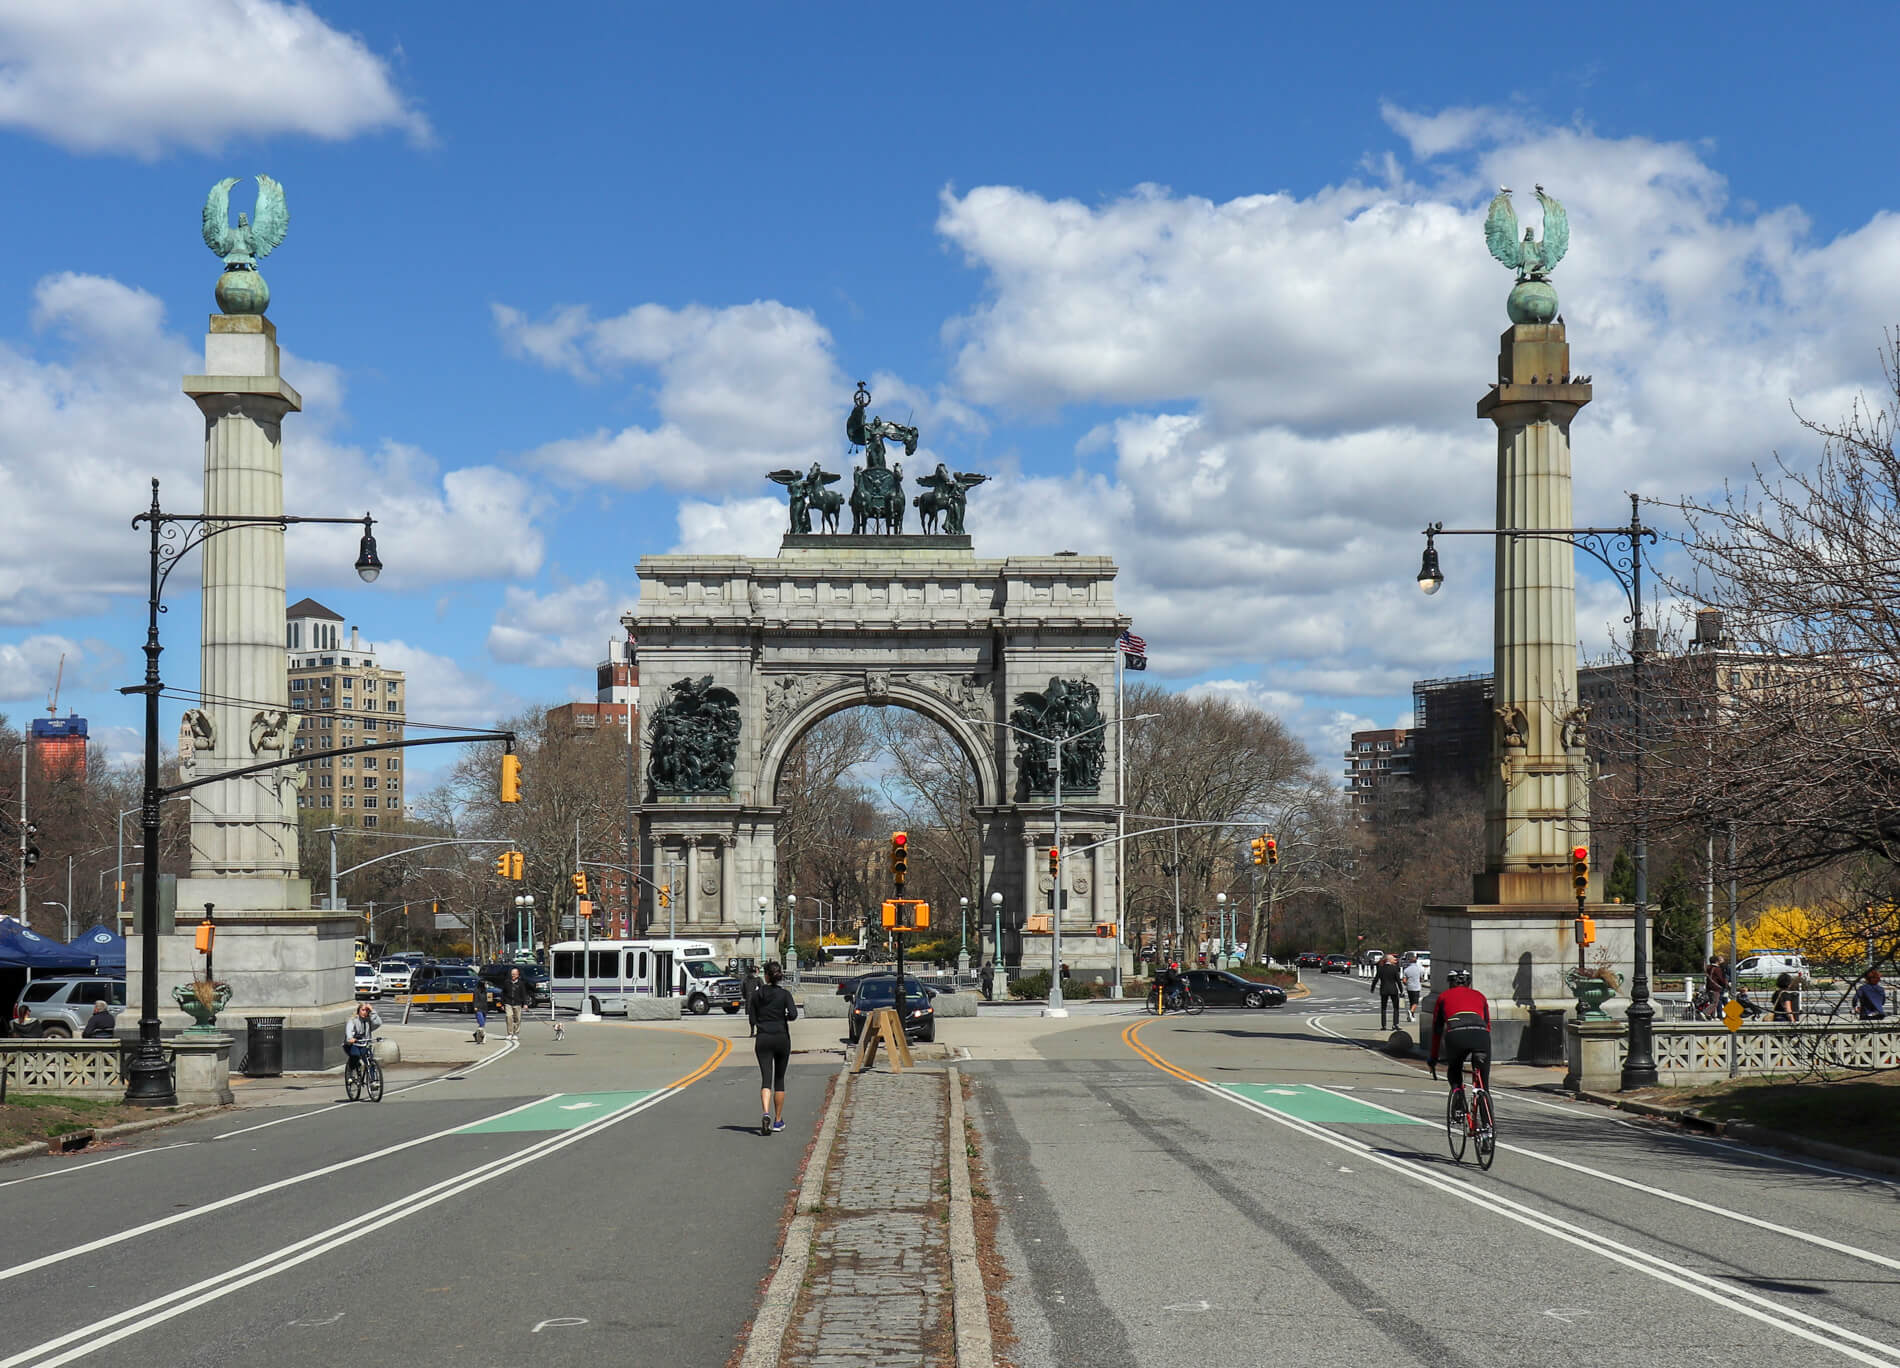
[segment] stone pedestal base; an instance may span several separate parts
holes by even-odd
[[[238,909],[225,896],[241,889],[263,894],[267,904],[281,885],[301,886],[299,881],[241,880],[181,880],[178,929],[158,938],[160,1027],[168,1037],[191,1026],[191,1020],[171,1006],[171,988],[201,976],[205,957],[196,952],[193,939],[204,901],[217,903],[214,975],[231,986],[233,998],[217,1019],[220,1028],[237,1038],[236,1050],[241,1059],[247,1017],[284,1017],[284,1070],[309,1071],[340,1065],[343,1024],[354,1007],[354,942],[360,919],[307,909]],[[128,988],[134,1015],[142,999],[142,938],[135,934],[127,940]]]
[[[177,1102],[182,1106],[229,1105],[234,1101],[229,1081],[232,1038],[219,1034],[183,1034],[172,1040],[170,1046],[174,1053]]]
[[[1567,1070],[1563,1086],[1576,1091],[1613,1092],[1621,1088],[1621,1072],[1628,1024],[1622,1020],[1573,1022],[1566,1023],[1566,1048]]]
[[[1564,971],[1575,966],[1579,957],[1574,937],[1575,903],[1563,904],[1486,905],[1427,908],[1428,942],[1432,955],[1431,993],[1423,1005],[1427,1010],[1452,969],[1470,968],[1474,986],[1490,1000],[1494,1017],[1494,1059],[1515,1059],[1532,1009],[1564,1009],[1574,1012],[1575,998],[1562,979]],[[1605,955],[1626,984],[1633,973],[1634,947],[1633,910],[1625,904],[1590,904],[1589,911],[1596,923],[1596,944],[1585,949],[1585,961],[1594,965]]]

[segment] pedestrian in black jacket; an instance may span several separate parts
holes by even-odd
[[[93,1012],[89,1017],[82,1033],[82,1038],[112,1038],[115,1034],[115,1020],[110,1010],[109,1003],[105,1000],[95,1000]]]
[[[1400,970],[1395,956],[1387,954],[1376,967],[1371,990],[1380,995],[1381,1029],[1386,1030],[1387,1005],[1390,1005],[1391,1029],[1395,1031],[1399,1027],[1401,982]]]
[[[755,969],[748,967],[742,980],[740,989],[742,1001],[749,1025],[749,1035],[757,1036],[757,1022],[753,1009],[755,996],[763,985]]]
[[[508,1040],[518,1040],[522,1011],[532,1003],[532,990],[530,985],[522,976],[519,968],[510,968],[508,979],[502,988],[502,1002],[506,1018]]]
[[[752,997],[748,1009],[753,1020],[756,1037],[755,1056],[760,1066],[762,1115],[760,1126],[761,1136],[784,1130],[783,1112],[785,1093],[785,1076],[791,1048],[789,1025],[797,1016],[798,1009],[790,992],[779,984],[783,972],[776,962],[768,961],[765,967],[765,982]]]

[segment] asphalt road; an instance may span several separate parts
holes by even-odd
[[[793,1060],[785,1133],[759,1137],[757,1076],[747,1043],[623,1025],[603,1025],[532,1040],[483,1067],[366,1103],[336,1105],[342,1087],[312,1105],[245,1110],[157,1131],[121,1148],[73,1159],[29,1161],[0,1168],[0,1228],[8,1232],[0,1275],[0,1366],[268,1363],[277,1368],[353,1363],[490,1365],[722,1364],[738,1340],[777,1249],[779,1222],[836,1061]]]
[[[1490,1173],[1451,1163],[1443,1128],[1445,1090],[1418,1069],[1364,1047],[1379,1035],[1364,984],[1320,981],[1312,999],[1279,1009],[1085,1023],[1036,1041],[1040,1058],[968,1064],[1011,1283],[1007,1295],[1021,1365],[1243,1364],[1390,1365],[1900,1364],[1900,1187],[1889,1181],[1708,1140],[1551,1095],[1545,1071],[1498,1070],[1500,1152]]]

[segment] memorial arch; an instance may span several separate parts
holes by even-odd
[[[1116,787],[1116,642],[1127,622],[1114,603],[1116,568],[1108,558],[1072,554],[979,559],[964,534],[819,535],[793,532],[774,557],[651,555],[638,561],[639,602],[623,620],[637,640],[646,760],[640,815],[642,873],[682,892],[671,914],[679,934],[704,938],[723,954],[757,946],[764,898],[767,950],[780,954],[784,896],[807,891],[779,886],[776,871],[777,789],[786,755],[800,736],[829,714],[865,704],[910,708],[948,731],[975,770],[986,956],[991,893],[1003,894],[1004,956],[1011,964],[1049,952],[1046,935],[1024,934],[1026,917],[1049,912],[1048,849],[1056,808],[1044,781],[1046,755],[1023,755],[1023,737],[994,723],[1023,720],[1023,694],[1052,699],[1046,714],[1109,723],[1091,775],[1085,746],[1067,747],[1062,812],[1064,863],[1063,957],[1080,974],[1109,971],[1116,942],[1093,936],[1095,925],[1119,921],[1115,848],[1082,849],[1114,833],[1121,796]],[[647,889],[643,922],[663,935],[670,919]]]

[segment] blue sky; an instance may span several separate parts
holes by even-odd
[[[1788,405],[1828,418],[1878,381],[1882,327],[1900,318],[1900,224],[1891,180],[1893,10],[1619,6],[1566,10],[985,4],[852,10],[752,5],[552,7],[537,25],[517,5],[0,2],[0,145],[13,195],[0,232],[0,495],[13,534],[0,547],[0,709],[17,719],[42,704],[63,651],[70,704],[118,751],[131,751],[144,567],[129,519],[156,473],[172,507],[196,506],[202,428],[177,381],[196,361],[218,267],[198,238],[198,207],[213,180],[266,172],[285,183],[293,227],[264,269],[303,413],[285,426],[289,507],[299,513],[377,512],[388,574],[371,590],[354,582],[346,537],[292,533],[292,589],[335,606],[412,673],[412,716],[479,724],[529,702],[584,696],[644,552],[772,549],[783,514],[765,469],[845,456],[839,430],[853,380],[870,378],[883,413],[915,415],[931,455],[997,476],[970,501],[980,552],[1108,552],[1163,684],[1223,691],[1280,712],[1331,768],[1347,729],[1402,720],[1413,678],[1489,667],[1488,550],[1446,547],[1451,586],[1427,606],[1411,587],[1423,521],[1488,522],[1494,438],[1471,410],[1490,377],[1510,276],[1485,255],[1480,218],[1494,184],[1542,182],[1571,208],[1574,248],[1557,275],[1578,369],[1595,373],[1598,398],[1574,428],[1579,518],[1616,520],[1625,488],[1660,496],[1711,491],[1775,449],[1806,450]],[[193,582],[173,586],[168,678],[195,683]],[[1585,650],[1607,649],[1617,593],[1592,580],[1579,598]]]

